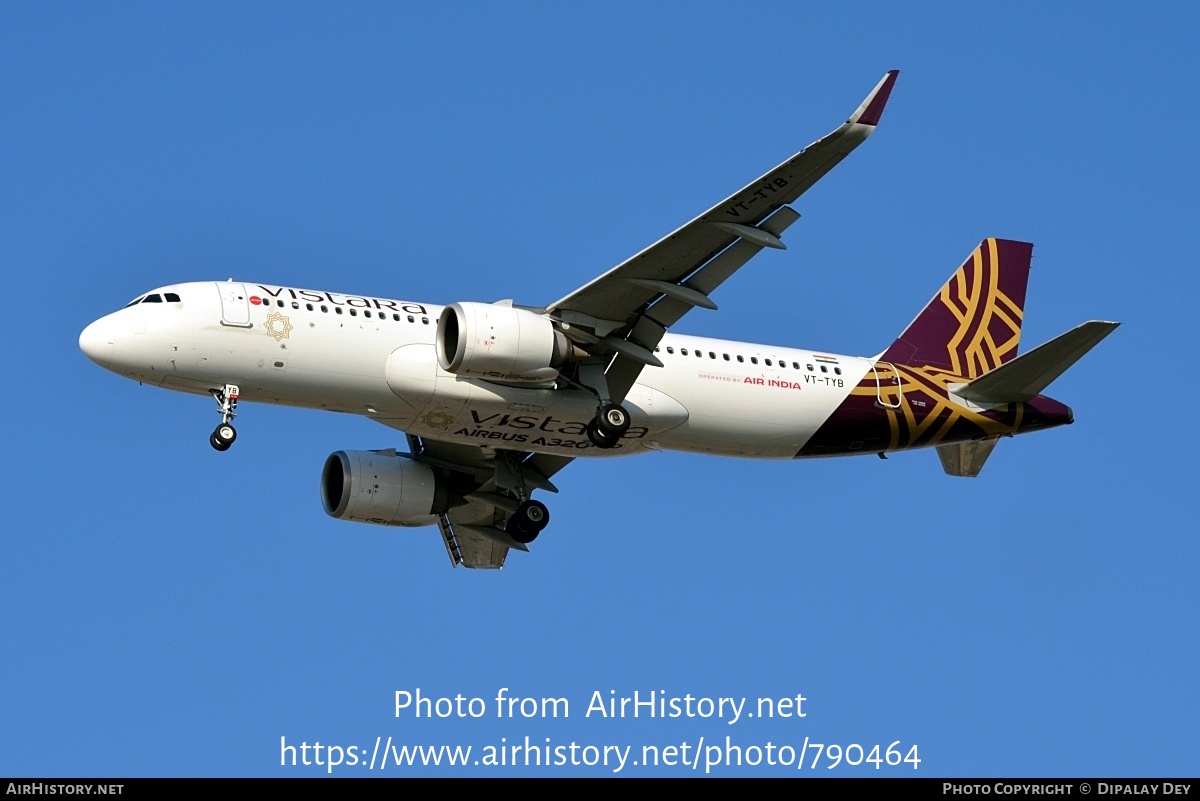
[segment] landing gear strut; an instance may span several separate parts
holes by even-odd
[[[240,390],[237,385],[228,384],[221,390],[212,390],[212,393],[218,404],[218,413],[222,416],[222,421],[210,436],[210,444],[218,451],[227,451],[236,439],[237,434],[230,421],[236,416],[236,409]]]
[[[515,507],[509,506],[510,500],[499,506],[509,512],[505,525],[505,530],[517,543],[526,544],[532,542],[549,523],[550,514],[545,504],[530,498],[526,483],[526,474],[522,464],[525,455],[520,453],[497,448],[495,462],[495,483],[498,489],[508,493],[511,499],[518,501]],[[542,481],[548,484],[543,476]]]
[[[587,424],[586,431],[588,438],[594,446],[604,449],[615,448],[630,426],[630,415],[624,407],[612,401],[605,370],[604,359],[587,359],[579,365],[578,372],[578,382],[568,380],[580,389],[591,392],[596,398],[599,404],[595,417]]]
[[[510,515],[506,525],[507,532],[519,543],[526,544],[532,542],[549,523],[550,515],[548,508],[539,501],[530,499],[525,501]]]
[[[628,413],[622,406],[611,403],[604,403],[600,407],[595,418],[587,425],[587,434],[590,441],[598,447],[607,449],[615,446],[630,427],[630,418]]]

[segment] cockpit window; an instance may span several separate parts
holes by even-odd
[[[140,297],[127,304],[125,308],[131,307],[140,303],[160,303],[164,302],[176,303],[181,302],[180,296],[176,293],[164,293],[160,294],[156,293]]]

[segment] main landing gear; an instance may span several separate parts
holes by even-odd
[[[222,418],[222,422],[216,428],[210,436],[210,443],[215,450],[222,452],[228,450],[236,439],[237,434],[230,421],[236,416],[236,410],[239,394],[239,389],[237,385],[228,384],[221,390],[212,390],[212,393],[218,404],[218,412]]]
[[[509,492],[518,499],[523,499],[509,515],[505,524],[505,530],[517,543],[526,544],[533,542],[550,521],[550,514],[546,504],[528,497],[519,457],[511,452],[498,451],[496,462],[496,484]],[[587,426],[587,437],[597,447],[607,449],[615,447],[621,438],[629,429],[631,421],[628,411],[619,404],[602,401],[595,416]]]
[[[550,514],[545,504],[531,498],[527,485],[527,477],[523,463],[526,454],[500,449],[495,453],[495,488],[509,494],[509,499],[497,507],[509,512],[503,529],[516,543],[525,544],[531,543],[550,522]],[[513,506],[508,505],[514,500],[518,503]]]
[[[628,430],[630,426],[630,418],[628,413],[622,406],[611,403],[603,403],[600,407],[595,418],[588,424],[586,431],[589,439],[597,447],[607,449],[615,447],[621,438]]]
[[[616,447],[622,437],[629,430],[631,420],[628,411],[618,403],[613,403],[605,369],[605,360],[601,358],[587,359],[578,366],[578,381],[568,380],[573,385],[594,395],[598,403],[598,407],[595,417],[587,424],[586,431],[589,440],[596,447],[606,449]]]
[[[516,541],[523,544],[531,543],[549,523],[550,515],[547,506],[539,501],[530,499],[521,503],[516,510],[509,516],[506,526],[507,533]]]

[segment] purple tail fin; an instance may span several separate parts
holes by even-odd
[[[958,376],[976,378],[1010,360],[1017,354],[1032,250],[1030,243],[990,238],[983,241],[916,318],[880,357],[880,361],[913,366],[927,366],[945,370]]]

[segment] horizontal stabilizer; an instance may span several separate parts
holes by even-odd
[[[1117,322],[1089,321],[953,390],[955,395],[978,404],[999,404],[1030,401],[1104,338],[1119,326]]]
[[[947,475],[965,477],[976,477],[999,440],[994,438],[984,440],[961,442],[941,445],[936,448],[944,470]]]

